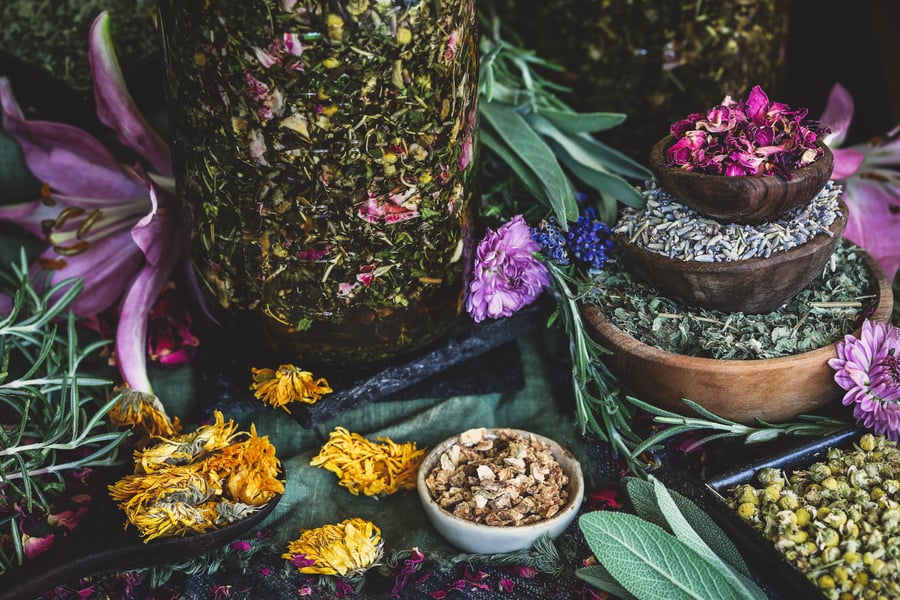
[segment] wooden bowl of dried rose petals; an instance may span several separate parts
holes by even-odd
[[[580,465],[571,452],[549,438],[522,430],[503,428],[475,428],[451,437],[433,448],[423,461],[418,471],[417,488],[425,513],[436,530],[452,545],[465,552],[490,554],[510,552],[527,548],[545,534],[552,538],[562,533],[574,519],[581,505],[584,493],[584,482]]]

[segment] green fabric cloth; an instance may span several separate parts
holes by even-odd
[[[387,553],[414,547],[451,556],[458,552],[445,543],[427,521],[415,490],[380,498],[355,496],[338,484],[337,477],[328,470],[308,465],[335,427],[340,426],[369,438],[388,437],[398,443],[413,441],[420,447],[431,447],[461,431],[476,427],[510,427],[531,431],[558,441],[573,451],[583,463],[586,459],[573,415],[557,410],[547,383],[551,380],[546,361],[540,356],[544,342],[539,335],[520,338],[520,345],[526,382],[524,388],[514,393],[461,396],[452,398],[378,402],[370,404],[313,429],[305,429],[282,410],[267,409],[238,418],[244,428],[254,421],[260,435],[269,435],[283,463],[287,483],[284,497],[263,526],[272,528],[280,544],[296,538],[300,528],[312,528],[354,517],[371,520],[381,529]]]

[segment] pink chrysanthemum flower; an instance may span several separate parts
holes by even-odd
[[[473,277],[466,302],[466,309],[476,323],[488,318],[507,317],[533,302],[550,282],[548,268],[533,254],[540,251],[539,244],[532,239],[531,230],[519,214],[495,231],[489,229],[478,246],[475,259]]]
[[[853,405],[853,416],[861,426],[896,442],[900,436],[900,330],[888,323],[866,320],[863,324],[859,338],[849,335],[837,345],[837,357],[829,360],[829,366],[835,370],[835,381],[847,392],[843,399],[843,405]]]

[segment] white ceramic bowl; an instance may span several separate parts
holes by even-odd
[[[580,465],[571,452],[549,438],[522,430],[503,428],[486,429],[486,435],[495,435],[499,431],[509,431],[523,437],[537,439],[550,447],[553,456],[569,479],[567,490],[569,494],[567,502],[555,516],[545,520],[521,526],[494,526],[477,523],[455,516],[438,506],[425,483],[427,476],[439,462],[441,455],[459,439],[459,434],[447,439],[432,449],[422,462],[417,474],[417,490],[426,515],[434,527],[450,544],[465,552],[490,554],[510,552],[530,547],[534,541],[546,533],[552,538],[561,534],[576,517],[584,496],[584,481]]]

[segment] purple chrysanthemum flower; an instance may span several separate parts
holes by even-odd
[[[472,280],[466,301],[466,309],[476,323],[488,318],[508,317],[525,306],[531,304],[550,283],[548,268],[532,254],[540,250],[539,244],[532,239],[531,230],[520,214],[494,231],[489,229],[477,247]]]
[[[853,405],[853,415],[859,424],[875,433],[896,441],[900,438],[900,330],[888,323],[866,320],[863,324],[859,338],[849,335],[837,345],[837,358],[830,359],[828,363],[835,371],[835,381],[847,392],[842,400],[844,405]]]

